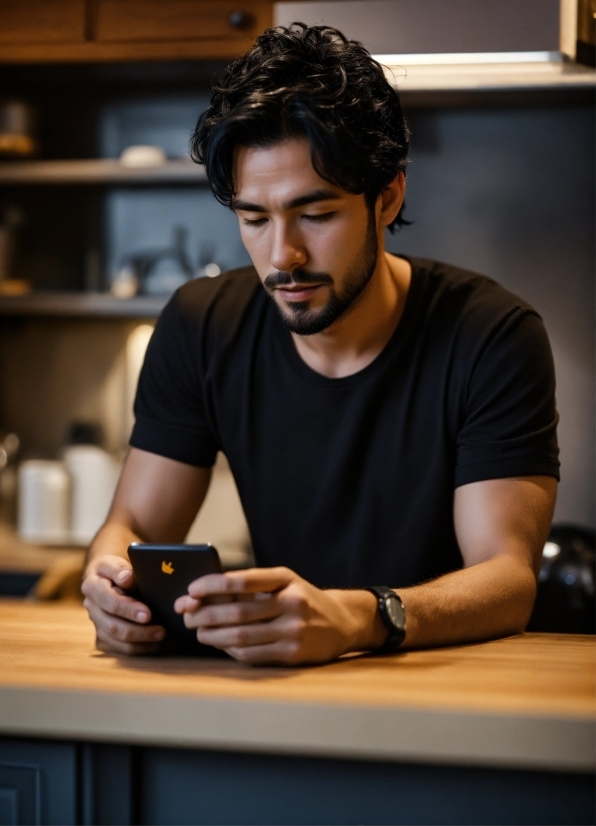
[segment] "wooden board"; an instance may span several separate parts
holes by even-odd
[[[11,45],[49,43],[82,43],[85,38],[85,0],[11,0],[0,0],[0,44]]]
[[[314,668],[253,668],[230,661],[183,659],[110,657],[94,650],[94,631],[82,608],[75,606],[22,604],[0,601],[0,732],[203,747],[414,760],[588,770],[594,768],[595,670],[595,641],[592,637],[530,634],[481,644],[379,657],[357,656]]]
[[[272,0],[246,0],[242,3],[223,0],[100,0],[0,0],[0,63],[44,63],[227,59],[236,57],[248,51],[257,35],[272,24]]]
[[[398,706],[443,708],[585,717],[596,716],[594,638],[577,635],[529,634],[487,643],[377,657],[349,657],[332,664],[309,668],[256,668],[229,661],[186,658],[143,658],[113,657],[94,651],[94,629],[85,612],[76,606],[23,604],[0,601],[0,685],[23,685],[115,691],[127,693],[144,692],[161,694],[348,703],[357,705]]]
[[[170,0],[166,3],[161,0],[97,0],[94,38],[97,42],[226,39],[254,37],[258,34],[258,16],[264,3],[252,2],[243,5],[235,0],[219,0],[215,3],[211,0]],[[234,25],[237,20],[241,25]]]
[[[0,522],[0,570],[8,572],[35,573],[43,574],[57,564],[62,564],[65,560],[78,562],[82,567],[85,550],[79,547],[70,548],[38,545],[21,540],[13,529],[7,525]],[[0,315],[2,303],[0,299]]]

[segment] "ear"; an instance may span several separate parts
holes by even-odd
[[[379,196],[377,203],[377,209],[380,205],[379,219],[381,227],[385,227],[392,223],[402,207],[405,195],[406,182],[404,174],[400,171],[394,179]]]

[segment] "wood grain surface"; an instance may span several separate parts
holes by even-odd
[[[381,656],[352,656],[324,666],[305,668],[256,668],[225,660],[147,657],[139,658],[109,656],[94,650],[94,630],[82,607],[72,604],[39,604],[0,600],[0,733],[217,748],[415,760],[589,771],[594,769],[595,671],[595,638],[587,636],[531,634],[473,645]]]
[[[596,715],[596,649],[594,637],[574,635],[531,634],[473,645],[381,656],[351,656],[331,664],[307,668],[268,668],[247,666],[230,661],[187,658],[115,657],[95,651],[93,627],[83,609],[75,605],[20,603],[6,600],[0,602],[0,685],[38,686],[112,691],[241,698],[393,706],[426,707],[590,717]]]
[[[249,49],[257,35],[272,24],[272,0],[167,0],[25,0],[0,0],[0,63],[92,62],[226,59],[238,57]],[[244,13],[245,19],[238,24],[237,12]]]

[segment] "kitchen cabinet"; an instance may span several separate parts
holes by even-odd
[[[51,824],[70,826],[77,824],[130,824],[135,822],[132,804],[132,751],[129,747],[32,739],[0,738],[0,822],[1,826]]]
[[[17,3],[12,0],[1,0],[0,5],[0,48],[11,45],[16,47],[28,44],[67,44],[83,43],[85,39],[85,0],[21,0]]]
[[[28,824],[33,825],[49,823],[74,824],[77,818],[77,747],[71,743],[65,743],[23,740],[13,741],[0,739],[0,824]]]
[[[140,0],[18,0],[0,0],[0,63],[45,63],[133,61],[219,58],[233,58],[244,52],[257,35],[272,23],[272,0]]]

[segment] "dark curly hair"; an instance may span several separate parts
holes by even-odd
[[[308,26],[303,23],[294,23],[289,27],[270,28],[261,34],[250,51],[230,65],[222,81],[215,86],[210,105],[201,115],[191,139],[190,152],[192,159],[203,164],[215,197],[224,205],[231,207],[234,195],[233,153],[236,146],[270,146],[284,139],[305,135],[310,143],[313,168],[325,180],[351,193],[364,195],[370,210],[379,196],[400,171],[405,172],[409,142],[409,134],[398,95],[385,78],[382,67],[359,42],[347,39],[339,30],[326,26]],[[389,228],[407,223],[399,214]]]

